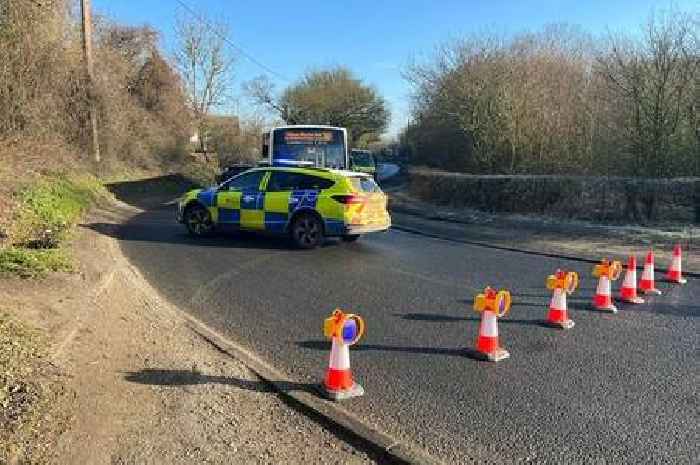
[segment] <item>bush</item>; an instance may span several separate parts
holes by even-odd
[[[650,179],[611,177],[496,175],[468,175],[419,168],[409,170],[409,188],[414,195],[425,201],[457,207],[467,207],[489,212],[532,213],[578,219],[604,221],[630,221],[639,222],[670,221],[690,223],[696,220],[698,205],[696,197],[700,184],[699,178]]]

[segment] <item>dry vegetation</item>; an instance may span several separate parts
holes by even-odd
[[[177,169],[188,162],[186,151],[191,128],[186,96],[178,74],[159,49],[157,33],[148,27],[123,26],[100,17],[96,18],[94,38],[95,76],[94,88],[90,90],[86,82],[76,2],[68,0],[33,2],[21,0],[0,0],[0,89],[0,241],[0,245],[12,245],[13,224],[17,219],[23,192],[42,177],[68,177],[92,175],[111,178],[160,173]],[[91,98],[97,106],[102,163],[95,165],[88,156],[88,110]]]
[[[87,209],[102,193],[100,178],[151,175],[174,170],[186,163],[186,146],[190,125],[186,103],[179,77],[157,47],[157,33],[146,27],[126,27],[98,17],[95,22],[95,83],[93,91],[88,90],[82,58],[80,29],[75,10],[76,2],[67,0],[0,0],[0,276],[4,279],[7,275],[36,276],[50,271],[71,269],[73,263],[62,241]],[[47,407],[62,389],[47,373],[46,338],[11,316],[17,309],[0,307],[0,463],[18,453],[32,458],[27,463],[40,461],[43,448],[53,439],[42,432],[49,419],[45,418]],[[97,108],[103,161],[98,167],[88,156],[88,105],[93,98]]]
[[[697,119],[700,101],[700,58],[697,15],[673,12],[651,18],[638,34],[611,34],[599,40],[576,28],[565,26],[551,26],[538,33],[523,34],[507,39],[491,35],[480,35],[447,44],[438,49],[432,62],[411,67],[405,75],[413,85],[413,122],[402,135],[402,145],[412,162],[445,170],[482,174],[571,174],[664,177],[700,175],[700,136]]]

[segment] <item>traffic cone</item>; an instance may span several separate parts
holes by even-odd
[[[352,373],[350,367],[349,345],[334,337],[332,343],[329,365],[324,380],[324,394],[332,400],[341,400],[364,395],[364,389],[353,380]]]
[[[643,271],[639,286],[642,291],[646,294],[654,294],[659,295],[662,293],[655,287],[654,272],[654,257],[653,252],[651,249],[647,254]]]
[[[482,317],[479,329],[479,335],[477,341],[477,351],[481,353],[488,361],[496,362],[508,358],[510,354],[507,350],[503,349],[499,344],[498,334],[497,317],[495,313],[485,309],[482,313]]]
[[[676,244],[674,248],[672,257],[671,264],[667,272],[666,279],[670,282],[680,284],[686,284],[687,280],[682,277],[682,257],[681,248],[680,244]]]
[[[547,320],[548,325],[553,326],[560,327],[563,329],[570,329],[574,327],[574,323],[573,320],[569,319],[567,315],[567,299],[565,290],[561,288],[555,288],[553,291],[553,295],[550,304]]]
[[[602,311],[608,311],[616,314],[618,310],[612,301],[610,279],[605,275],[601,275],[597,287],[596,294],[593,303],[595,308]]]
[[[621,299],[629,303],[640,304],[645,303],[643,299],[637,295],[636,261],[636,257],[632,255],[629,257],[625,277],[620,292]]]

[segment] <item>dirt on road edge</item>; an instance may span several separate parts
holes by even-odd
[[[37,282],[12,278],[0,282],[0,299],[9,314],[39,329],[49,338],[48,362],[58,373],[49,378],[41,374],[43,381],[60,384],[61,394],[40,412],[42,434],[53,439],[37,454],[30,447],[15,447],[9,463],[108,464],[178,464],[211,463],[262,464],[354,464],[376,463],[373,459],[283,402],[271,389],[240,362],[218,351],[190,329],[182,315],[159,295],[122,255],[115,239],[87,228],[81,228],[72,246],[81,271],[74,274],[55,274]],[[87,223],[111,224],[114,228],[135,210],[122,203],[94,213]]]

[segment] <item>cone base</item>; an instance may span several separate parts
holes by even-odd
[[[687,279],[683,278],[673,279],[668,278],[667,277],[666,282],[674,284],[687,284]]]
[[[661,291],[655,288],[651,288],[653,289],[642,289],[642,293],[643,293],[646,295],[661,295]]]
[[[635,296],[637,297],[623,298],[622,299],[623,301],[627,303],[636,304],[641,304],[645,303],[644,299],[640,298],[642,297]]]
[[[497,362],[509,358],[510,356],[509,352],[503,348],[499,347],[495,351],[491,352],[483,352],[479,351],[478,353],[480,358],[483,360],[491,362]]]
[[[614,314],[618,312],[618,311],[617,307],[613,305],[600,307],[594,305],[594,308],[597,310]]]
[[[354,382],[350,388],[341,390],[336,390],[328,389],[325,385],[321,385],[320,390],[323,396],[330,400],[337,401],[345,400],[350,398],[357,397],[364,395],[364,390],[362,386]]]
[[[560,321],[547,321],[546,324],[547,326],[560,329],[570,329],[574,327],[575,326],[575,322],[570,319],[566,319],[568,320]]]

